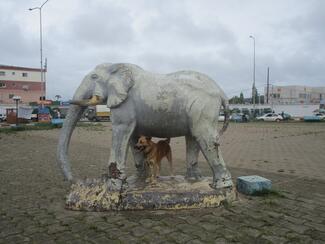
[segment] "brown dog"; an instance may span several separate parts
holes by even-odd
[[[161,140],[156,143],[152,141],[150,137],[141,136],[134,148],[140,151],[143,151],[145,155],[147,164],[149,166],[150,172],[150,181],[155,183],[157,176],[160,176],[161,161],[165,156],[169,162],[170,168],[170,174],[173,175],[172,157],[171,148],[169,144],[170,143],[170,139],[169,138],[165,140]]]

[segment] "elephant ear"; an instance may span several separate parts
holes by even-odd
[[[122,64],[115,64],[117,65],[112,65],[109,69],[110,76],[109,78],[107,90],[108,91],[107,98],[107,107],[113,108],[119,106],[122,102],[126,100],[128,96],[128,92],[133,85],[134,83],[131,70],[126,65]]]

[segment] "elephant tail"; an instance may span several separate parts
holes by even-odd
[[[222,97],[221,100],[221,104],[224,109],[224,121],[223,126],[219,133],[220,136],[225,132],[229,124],[229,119],[230,115],[228,102],[227,99]]]

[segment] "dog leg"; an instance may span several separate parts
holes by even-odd
[[[161,160],[160,162],[157,162],[156,166],[157,164],[156,169],[156,178],[159,178],[161,169]]]
[[[170,171],[170,175],[173,176],[174,176],[174,173],[172,159],[172,155],[171,151],[169,151],[166,156],[169,163]]]
[[[154,184],[156,182],[155,171],[155,165],[153,161],[149,161],[150,175],[150,180],[151,184]]]

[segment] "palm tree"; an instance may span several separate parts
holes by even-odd
[[[56,101],[59,101],[61,97],[60,95],[55,95]]]

